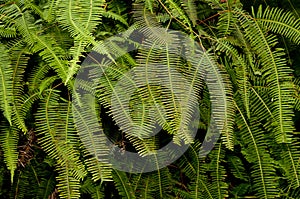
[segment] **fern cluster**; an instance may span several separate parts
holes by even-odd
[[[300,152],[299,119],[300,102],[299,65],[300,23],[299,16],[300,4],[287,0],[284,9],[279,8],[277,1],[252,3],[235,0],[137,0],[130,4],[126,1],[82,0],[19,0],[15,1],[1,0],[0,5],[0,170],[0,198],[216,198],[300,198]],[[121,153],[126,150],[133,152],[143,157],[152,156],[151,162],[158,168],[150,172],[126,172],[114,167],[111,160],[115,152]],[[155,151],[165,146],[169,141],[178,146],[183,143],[189,146],[183,154],[164,168],[160,168],[155,158],[161,158],[165,161],[172,159],[176,152],[170,152],[167,157],[156,156]],[[149,39],[145,43],[145,49],[137,50],[138,42],[130,39],[130,34],[142,29]],[[92,65],[100,70],[91,70],[89,74],[93,82],[76,76]],[[135,47],[132,52],[126,53],[118,45],[119,41]],[[107,39],[122,32],[126,34],[107,45]],[[184,40],[175,36],[173,30],[180,31],[191,40]],[[146,138],[157,126],[161,127],[159,134]],[[175,49],[179,45],[188,46],[184,55],[180,57],[181,49]],[[95,59],[101,55],[107,59],[105,63]],[[121,164],[130,164],[125,158],[117,161]],[[157,34],[154,27],[167,30]],[[191,48],[187,41],[192,41],[196,49]],[[221,131],[220,139],[213,134]],[[190,127],[196,129],[196,133],[192,135]],[[162,45],[164,49],[157,49],[155,45]],[[112,144],[108,146],[106,136]],[[165,68],[154,67],[163,64]],[[195,57],[193,53],[202,57]]]

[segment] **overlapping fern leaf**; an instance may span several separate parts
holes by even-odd
[[[4,5],[0,10],[2,14],[7,16],[3,20],[6,26],[12,26],[16,28],[20,33],[23,38],[23,41],[26,42],[30,49],[34,53],[39,53],[43,60],[49,64],[58,74],[63,80],[66,80],[68,71],[67,70],[67,63],[65,59],[65,52],[56,44],[55,40],[51,36],[46,34],[40,35],[39,29],[34,25],[34,19],[29,10],[23,11],[24,6],[22,3],[18,4],[12,4]]]
[[[69,101],[65,102],[61,101],[59,94],[54,90],[50,90],[44,97],[42,105],[36,114],[37,128],[37,132],[40,138],[40,144],[50,157],[56,160],[56,169],[59,175],[57,177],[58,183],[57,185],[61,198],[78,198],[80,194],[79,192],[80,182],[86,175],[86,171],[84,165],[79,158],[80,153],[76,147],[78,145],[78,141],[72,118],[71,105]]]
[[[277,40],[275,35],[267,35],[265,27],[258,21],[254,20],[249,20],[249,18],[241,15],[240,20],[242,26],[246,32],[246,37],[250,42],[250,44],[259,57],[261,64],[261,69],[263,77],[265,78],[269,87],[271,88],[270,93],[273,103],[271,108],[275,119],[273,121],[275,137],[278,143],[287,142],[291,142],[291,135],[294,129],[292,120],[293,112],[292,108],[293,108],[292,92],[293,90],[292,77],[292,72],[291,68],[287,66],[286,59],[282,58],[285,54],[282,49],[276,48]],[[257,17],[260,18],[259,12]]]
[[[274,162],[267,151],[267,146],[264,139],[263,134],[259,133],[262,131],[261,125],[254,120],[249,122],[246,117],[241,108],[237,104],[237,108],[239,112],[239,118],[237,119],[237,123],[240,127],[240,132],[238,136],[241,136],[243,141],[242,145],[247,155],[245,157],[252,166],[251,169],[251,177],[253,180],[253,189],[256,193],[258,197],[263,198],[273,198],[278,196],[278,183],[275,179],[276,174],[275,173],[275,167]]]

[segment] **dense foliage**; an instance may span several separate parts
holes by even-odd
[[[116,0],[65,0],[26,0],[6,1],[0,0],[0,148],[0,198],[170,198],[300,198],[300,151],[299,120],[300,100],[299,91],[300,59],[299,55],[300,33],[300,3],[296,0],[270,1],[208,0],[137,0],[133,2]],[[188,63],[178,59],[173,55],[168,53],[161,59],[166,63],[170,63],[188,79],[192,82],[189,86],[195,88],[200,109],[200,118],[196,138],[185,153],[177,161],[162,169],[147,173],[134,174],[113,169],[110,164],[98,160],[97,158],[102,149],[97,140],[94,130],[95,123],[83,124],[74,122],[75,117],[85,118],[88,110],[72,110],[72,103],[83,96],[74,96],[74,83],[81,64],[90,51],[103,40],[126,30],[147,26],[155,26],[184,32],[206,50],[202,54],[214,62],[206,63],[212,71],[218,69],[221,73],[214,76],[216,81],[223,80],[224,89],[216,91],[217,97],[224,100],[225,116],[216,111],[216,118],[224,119],[225,123],[219,140],[209,154],[202,158],[198,154],[210,123],[212,89],[208,90],[208,83],[190,72]],[[170,104],[170,100],[176,101],[170,90],[149,83],[148,89],[138,91],[130,107],[138,120],[143,120],[145,126],[149,125],[148,118],[138,113],[145,108],[144,103],[159,103],[166,108],[167,115],[158,122],[164,127],[153,139],[138,139],[119,129],[111,115],[111,104],[109,96],[114,95],[118,96],[114,86],[131,69],[137,67],[139,62],[156,62],[160,60],[141,51],[129,53],[115,60],[115,65],[108,68],[96,90],[96,103],[90,105],[97,110],[99,124],[106,135],[118,146],[118,150],[132,150],[144,155],[151,149],[159,149],[170,138],[178,136],[188,141],[188,136],[181,131],[173,131],[181,124],[177,110],[178,103]],[[186,123],[194,122],[187,119]],[[82,144],[83,139],[88,145]],[[88,87],[83,83],[82,88]]]

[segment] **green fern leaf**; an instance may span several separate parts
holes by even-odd
[[[4,160],[8,169],[10,172],[10,178],[12,184],[13,182],[15,171],[17,167],[18,157],[17,146],[18,142],[18,138],[19,138],[17,129],[14,127],[8,127],[2,124],[1,123],[1,128],[0,139],[1,147],[4,152]]]
[[[279,34],[280,34],[288,38],[292,41],[297,44],[300,44],[300,19],[295,17],[292,12],[288,12],[283,10],[284,9],[276,8],[271,8],[267,7],[263,12],[261,5],[258,10],[256,20],[257,20],[262,23],[262,25],[269,29],[273,32]]]
[[[132,198],[136,198],[132,189],[132,187],[127,176],[125,172],[123,172],[113,169],[112,173],[114,181],[116,185],[117,190],[118,188],[119,193],[122,197],[131,199]]]
[[[4,113],[5,118],[7,119],[10,125],[12,125],[12,120],[13,90],[13,82],[11,78],[13,73],[13,69],[11,63],[8,52],[4,45],[0,43],[0,51],[2,52],[0,56],[0,74],[1,82],[0,84],[1,108]]]
[[[272,88],[270,94],[274,101],[272,107],[274,115],[275,121],[273,121],[276,126],[274,130],[276,142],[280,143],[284,142],[286,143],[291,141],[291,134],[293,131],[292,117],[293,115],[292,106],[293,108],[292,93],[293,88],[291,76],[286,74],[292,74],[292,70],[287,66],[286,61],[283,57],[285,55],[282,50],[278,49],[272,50],[277,43],[277,38],[273,35],[266,35],[266,30],[259,21],[254,20],[250,20],[242,15],[240,19],[241,20],[242,26],[246,32],[246,37],[250,42],[251,45],[260,58],[262,67],[263,75],[266,80],[268,85]]]
[[[253,121],[250,123],[248,122],[245,116],[239,107],[237,105],[237,109],[239,113],[240,117],[237,122],[241,129],[240,135],[243,139],[243,146],[248,146],[247,148],[243,147],[244,148],[245,158],[253,165],[251,169],[251,177],[253,180],[253,188],[256,192],[256,195],[261,198],[273,198],[278,196],[278,188],[277,190],[278,185],[276,181],[274,180],[275,178],[274,160],[270,156],[270,155],[266,150],[265,142],[261,133],[260,132],[261,130],[258,123],[252,117]]]

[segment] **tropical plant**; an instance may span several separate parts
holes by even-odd
[[[110,0],[71,0],[67,1],[51,0],[0,0],[0,120],[0,171],[0,198],[200,198],[300,198],[300,171],[299,112],[300,108],[299,53],[300,35],[299,2],[288,0],[280,2],[225,0],[137,0],[133,2]],[[177,145],[180,139],[191,146],[179,159],[165,167],[146,173],[125,172],[114,168],[107,158],[113,150],[129,150],[145,156],[166,145],[172,138]],[[194,57],[188,61],[174,53],[167,46],[163,52],[153,46],[169,36],[176,42],[182,42],[166,32],[158,35],[148,27],[158,27],[182,32],[198,45],[200,49],[186,49],[188,56],[196,52],[201,54],[201,59]],[[140,49],[124,54],[117,45],[105,46],[103,40],[122,32],[130,33],[142,28],[153,41],[146,43],[148,51]],[[98,53],[106,55],[112,63],[104,67],[103,63],[96,63],[96,67],[104,72],[95,85],[87,81],[78,81],[77,75],[83,68],[85,58]],[[132,70],[137,74],[156,74],[146,67],[150,64],[164,64],[166,68],[162,69],[161,78],[171,80],[163,85],[154,84],[155,80],[130,76]],[[207,155],[198,155],[203,147],[203,141],[214,129],[214,123],[220,131],[221,137]],[[120,107],[124,106],[124,101],[114,102],[110,99],[122,99],[127,94],[117,87],[121,81],[133,93],[126,108],[115,109],[115,103]],[[162,127],[160,133],[150,138],[142,139],[143,133],[150,133],[157,124]],[[182,84],[193,98],[188,102],[183,94],[174,95]],[[194,105],[199,106],[200,119],[195,122],[191,116]],[[172,76],[175,69],[189,84],[184,84]],[[105,148],[104,133],[114,144],[110,150]],[[195,139],[191,136],[189,127],[196,124],[197,132]],[[138,137],[129,134],[136,123],[140,127],[134,130]],[[199,74],[198,67],[204,67],[206,74]],[[75,92],[78,88],[91,95]],[[91,71],[92,78],[98,75],[97,71]],[[87,102],[88,107],[82,108],[81,102]],[[90,121],[90,113],[96,116]],[[124,114],[134,118],[129,120]],[[278,8],[282,4],[284,9]]]

